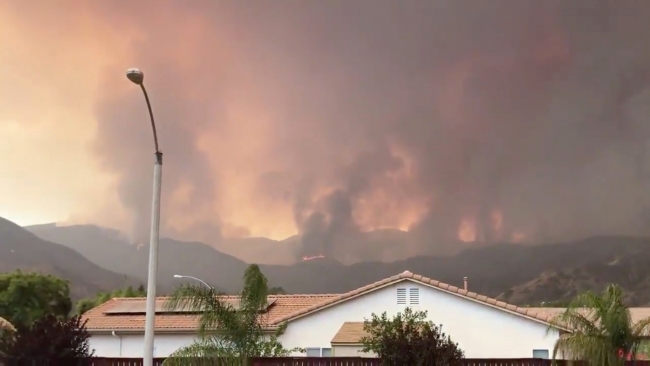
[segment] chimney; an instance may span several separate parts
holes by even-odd
[[[468,289],[468,277],[464,277],[463,280],[464,286],[464,290],[467,291]]]

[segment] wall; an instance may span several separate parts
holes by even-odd
[[[338,345],[332,347],[333,351],[333,355],[336,357],[370,357],[375,358],[377,354],[371,353],[362,353],[360,352],[363,347],[358,345]]]
[[[443,331],[464,350],[467,358],[531,358],[534,349],[547,349],[551,351],[558,336],[557,332],[547,333],[547,325],[512,314],[408,280],[404,281],[298,319],[290,323],[285,334],[280,339],[286,348],[299,347],[303,348],[312,347],[329,348],[331,340],[345,321],[362,321],[373,313],[380,314],[385,311],[391,317],[408,306],[415,309],[428,311],[429,318],[435,323],[443,325]],[[397,288],[419,288],[420,305],[397,305]]]
[[[121,335],[118,331],[118,337],[110,335],[92,335],[90,339],[90,348],[95,350],[95,355],[99,357],[143,357],[143,350],[144,338],[143,334],[138,335],[130,334]],[[171,334],[156,334],[154,341],[154,357],[166,357],[179,348],[191,344],[195,339],[194,335],[180,334],[175,335]]]

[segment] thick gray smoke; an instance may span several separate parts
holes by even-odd
[[[218,236],[224,226],[218,209],[223,178],[239,172],[222,170],[220,163],[230,158],[227,151],[211,157],[221,141],[202,141],[207,131],[218,131],[226,140],[238,126],[237,114],[254,109],[266,128],[231,136],[241,142],[241,149],[230,153],[255,155],[258,165],[240,168],[254,171],[259,200],[285,201],[293,206],[297,230],[302,234],[303,254],[343,255],[350,240],[363,231],[353,214],[368,192],[383,186],[389,194],[428,202],[428,213],[411,229],[421,246],[436,247],[456,239],[460,222],[469,215],[477,218],[477,241],[511,240],[519,230],[531,241],[568,239],[597,234],[650,235],[650,162],[647,158],[650,117],[650,2],[602,0],[481,0],[465,1],[428,0],[304,1],[246,2],[226,1],[134,2],[130,14],[122,14],[123,7],[97,9],[96,17],[140,36],[133,46],[133,62],[154,76],[147,80],[158,119],[165,158],[165,203],[182,184],[193,187],[181,206],[167,207],[163,215],[193,218],[180,232],[167,222],[167,233],[204,238]],[[97,111],[100,128],[97,150],[111,170],[119,174],[121,199],[143,220],[135,221],[137,229],[148,228],[152,150],[146,128],[134,135],[133,121],[147,121],[142,99],[112,94],[110,87],[128,65],[119,65],[106,72],[106,95],[99,97]],[[394,183],[392,175],[408,163],[394,148],[404,152],[414,163],[409,185]],[[498,234],[491,223],[494,209],[503,212],[502,227]],[[264,140],[264,149],[248,151],[246,138]],[[321,186],[335,187],[327,197],[314,198]],[[380,220],[389,210],[373,212]],[[141,159],[151,153],[151,161]]]

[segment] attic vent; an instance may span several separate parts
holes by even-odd
[[[409,291],[409,304],[414,305],[419,305],[419,289],[417,288],[410,288]]]
[[[397,291],[397,304],[400,305],[406,305],[407,301],[407,299],[406,288],[398,288]]]

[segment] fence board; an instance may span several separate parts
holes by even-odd
[[[374,358],[348,357],[297,357],[267,358],[259,357],[250,359],[248,365],[241,366],[381,366],[381,360]],[[0,358],[0,366],[128,366],[143,366],[143,360],[139,358],[95,358],[68,360],[52,360],[35,358],[25,359],[12,359]],[[466,359],[459,363],[462,366],[589,366],[583,361],[556,360],[554,365],[552,360],[540,359]],[[650,360],[638,360],[636,361],[626,361],[624,366],[650,366]],[[218,362],[216,359],[214,363],[209,363],[215,366],[232,366],[233,362]],[[163,366],[164,358],[156,358],[153,366]],[[201,362],[197,364],[207,364]]]
[[[282,358],[264,357],[258,357],[250,360],[250,365],[253,366],[380,366],[381,364],[380,359],[355,357],[333,357],[329,358],[325,357],[286,357]]]
[[[96,357],[84,359],[55,359],[29,358],[18,359],[4,358],[0,357],[0,366],[59,366],[63,365],[68,366],[143,366],[143,358],[108,358]],[[156,358],[154,361],[154,366],[162,366],[165,358]]]

